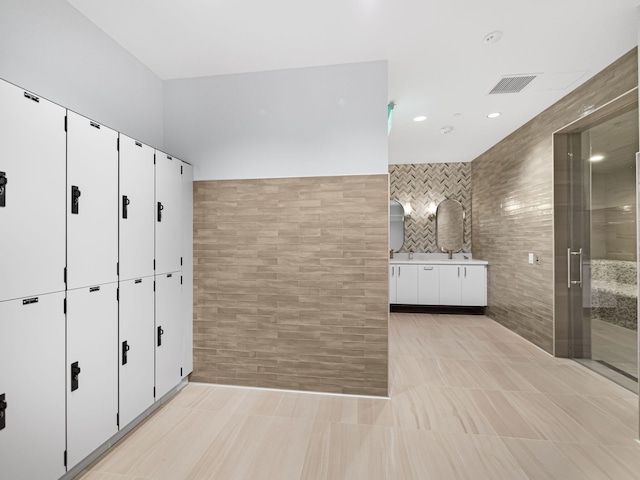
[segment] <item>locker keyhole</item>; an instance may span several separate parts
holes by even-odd
[[[162,336],[164,333],[164,331],[160,325],[158,328],[157,326],[157,346],[161,346],[162,344]]]
[[[164,208],[164,207],[161,202],[158,202],[157,207],[158,211],[157,212],[157,221],[160,222],[162,221],[162,212]]]
[[[8,180],[5,172],[0,172],[0,207],[5,207],[6,205],[6,186],[8,182]]]

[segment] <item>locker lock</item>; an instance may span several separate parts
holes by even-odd
[[[78,378],[81,371],[80,367],[79,366],[79,362],[75,362],[71,364],[71,391],[76,391],[79,387],[79,378]]]
[[[158,347],[162,345],[162,336],[164,333],[164,331],[161,326],[158,326],[157,329],[157,345]]]
[[[81,196],[81,192],[78,186],[72,186],[71,193],[71,213],[74,214],[78,214],[79,212],[79,197]]]
[[[128,216],[128,206],[130,203],[130,201],[126,195],[122,195],[122,218],[127,220]]]
[[[6,205],[6,186],[8,182],[8,180],[5,172],[0,172],[0,207],[5,207]]]
[[[157,202],[157,221],[160,222],[162,221],[162,212],[164,208],[164,207],[161,202]]]
[[[128,361],[128,351],[130,350],[130,346],[128,345],[128,341],[124,341],[122,344],[122,365],[126,365]]]
[[[0,397],[0,430],[4,429],[6,425],[6,417],[5,412],[7,408],[7,403],[5,399],[5,394],[1,394]]]

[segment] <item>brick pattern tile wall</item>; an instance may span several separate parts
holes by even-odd
[[[412,209],[411,218],[405,222],[405,242],[400,252],[424,252],[428,253],[439,252],[436,242],[436,220],[428,218],[430,206],[436,206],[442,201],[448,198],[458,200],[462,205],[465,213],[464,228],[464,252],[472,252],[472,237],[471,230],[472,222],[471,199],[471,163],[433,163],[431,164],[404,164],[390,165],[389,169],[390,177],[390,199],[397,200],[403,205],[410,203]]]
[[[549,352],[553,352],[553,166],[552,133],[637,86],[637,50],[634,49],[490,149],[472,162],[472,199],[474,214],[472,223],[474,256],[488,261],[488,315],[492,318]],[[528,252],[533,252],[540,256],[540,265],[528,265]]]
[[[249,386],[385,396],[388,392],[388,175],[213,181],[194,182],[194,370],[191,381]]]

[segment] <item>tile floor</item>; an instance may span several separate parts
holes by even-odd
[[[523,479],[640,479],[640,445],[635,440],[638,436],[638,396],[570,360],[555,359],[484,316],[392,314],[390,319],[390,355],[391,386],[390,399],[359,398],[192,384],[96,462],[80,478],[84,480],[281,479],[285,480],[466,479],[514,480]]]
[[[592,354],[593,360],[602,360],[634,377],[638,378],[638,340],[637,331],[632,330],[613,324],[591,318]],[[637,393],[638,389],[638,383],[631,380],[608,369],[604,365],[592,367],[597,371],[602,371],[611,378],[616,380]]]

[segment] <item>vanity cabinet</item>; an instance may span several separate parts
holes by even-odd
[[[390,303],[405,304],[418,304],[418,265],[402,264],[400,265],[391,265],[390,278]]]
[[[418,280],[417,303],[421,305],[436,305],[440,304],[440,289],[439,272],[440,266],[436,265],[418,265]]]
[[[462,306],[486,306],[486,269],[484,265],[439,265],[439,272],[440,296],[439,305]]]
[[[466,263],[453,264],[441,261],[419,263],[399,262],[390,264],[390,304],[419,305],[466,306],[486,306],[486,262]]]

